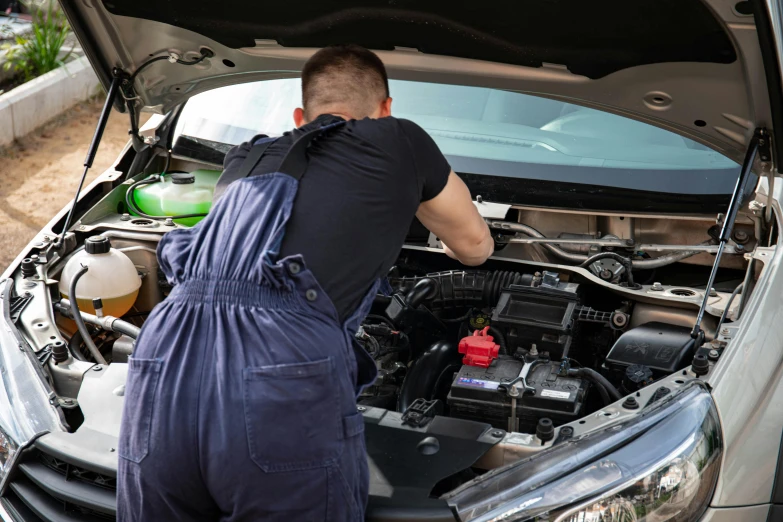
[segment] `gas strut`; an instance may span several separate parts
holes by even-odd
[[[85,159],[83,164],[84,170],[73,201],[70,208],[61,234],[54,247],[59,248],[70,226],[77,203],[88,171],[92,166],[110,114],[112,106],[118,92],[121,79],[119,75],[115,75],[110,85],[104,105],[96,128]]]
[[[702,344],[704,336],[701,326],[702,321],[708,301],[726,244],[731,236],[735,220],[742,203],[742,198],[757,154],[761,151],[763,157],[769,157],[769,136],[766,129],[757,127],[752,137],[742,165],[718,239],[719,245],[704,295],[691,336],[694,340],[697,348]]]
[[[140,72],[151,64],[159,61],[166,60],[170,62],[185,65],[195,65],[215,56],[214,51],[203,46],[199,51],[199,57],[191,61],[183,61],[178,54],[170,52],[165,55],[154,57],[141,64],[129,77],[120,70],[115,69],[113,79],[108,91],[107,96],[84,163],[84,170],[72,204],[67,216],[62,233],[53,246],[60,249],[64,238],[71,224],[76,206],[85,181],[87,172],[92,166],[115,99],[120,89],[120,84],[125,83],[132,88],[133,83]],[[138,139],[138,130],[134,123],[133,108],[129,104],[133,139]]]

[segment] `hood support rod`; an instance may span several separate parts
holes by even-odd
[[[77,203],[86,178],[87,172],[92,166],[110,114],[112,106],[119,90],[121,79],[119,75],[115,75],[109,88],[103,108],[85,159],[83,164],[84,170],[73,201],[71,205],[65,222],[62,231],[55,244],[56,249],[61,247],[64,238],[71,224]]]
[[[699,310],[696,321],[690,336],[695,340],[696,348],[702,345],[704,336],[701,325],[710,294],[710,290],[713,286],[725,247],[731,237],[735,220],[742,203],[742,199],[748,181],[751,176],[752,170],[757,154],[761,153],[761,157],[769,157],[769,135],[766,129],[757,127],[751,139],[726,213],[718,239],[719,244],[702,303]]]

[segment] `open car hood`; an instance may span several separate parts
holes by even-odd
[[[550,97],[631,117],[681,134],[709,146],[740,163],[754,127],[773,128],[769,91],[779,95],[780,76],[773,48],[768,55],[766,72],[758,33],[774,34],[765,0],[660,0],[653,2],[558,0],[491,0],[477,3],[424,0],[344,0],[264,2],[181,0],[120,2],[116,0],[62,0],[63,9],[105,87],[117,70],[129,75],[151,58],[175,53],[183,61],[193,61],[205,47],[215,55],[192,67],[161,60],[144,68],[133,81],[130,92],[140,100],[136,107],[163,114],[198,93],[220,86],[263,79],[298,76],[303,63],[318,47],[341,42],[359,43],[379,52],[392,78],[497,88]],[[748,11],[753,3],[757,16]],[[121,99],[116,108],[125,110]]]

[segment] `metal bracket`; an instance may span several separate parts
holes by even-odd
[[[427,246],[430,248],[438,248],[438,249],[442,248],[441,242],[439,240],[436,235],[431,232],[430,233],[428,237]]]
[[[756,129],[753,136],[758,138],[758,154],[760,161],[764,162],[768,162],[772,160],[771,147],[771,137],[768,132],[764,129]]]
[[[442,405],[440,400],[432,400],[428,401],[419,397],[406,409],[401,418],[403,424],[418,428],[422,427],[429,423],[434,417],[442,412]]]
[[[32,294],[30,292],[26,292],[22,295],[11,296],[10,313],[11,321],[15,324],[17,323],[21,313],[33,298]]]
[[[140,130],[139,134],[144,144],[149,145],[153,145],[157,144],[161,139],[156,135],[154,130],[150,131]]]

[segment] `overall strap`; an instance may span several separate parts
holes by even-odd
[[[248,177],[260,160],[270,145],[275,142],[278,138],[260,138],[251,148],[246,158],[238,169],[232,172],[228,172],[224,171],[219,178],[215,187],[213,195],[213,201],[217,200],[232,182]]]
[[[341,121],[308,131],[297,139],[286,154],[276,172],[287,174],[298,181],[304,175],[308,161],[306,151],[310,143],[316,138],[329,130],[343,125],[345,121]],[[232,182],[249,177],[261,159],[270,145],[279,138],[262,138],[254,144],[238,170],[231,172],[224,171],[218,180],[214,190],[213,201],[218,199]]]
[[[314,139],[320,136],[329,130],[341,126],[347,122],[341,121],[329,125],[308,131],[296,140],[283,159],[277,171],[292,177],[298,181],[302,178],[307,168],[308,160],[306,152],[307,148]]]

